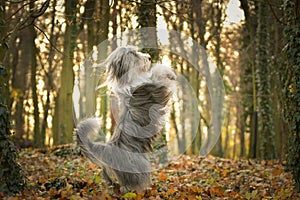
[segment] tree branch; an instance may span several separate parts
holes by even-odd
[[[288,25],[287,24],[280,20],[276,14],[270,2],[270,0],[267,0],[267,4],[268,4],[274,17],[275,17],[276,21],[284,25]]]
[[[55,50],[59,52],[60,54],[64,55],[64,53],[59,50],[52,42],[44,31],[37,26],[35,24],[34,27],[40,31],[46,38]]]
[[[31,13],[31,17],[33,18],[37,18],[45,13],[45,12],[49,6],[50,0],[46,0],[48,1],[45,1],[39,11],[38,11]]]

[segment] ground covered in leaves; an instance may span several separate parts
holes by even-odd
[[[187,156],[183,156],[177,160],[170,163],[164,168],[158,171],[152,173],[153,184],[150,189],[142,193],[131,193],[121,194],[118,189],[108,187],[102,177],[101,172],[101,168],[89,162],[83,157],[69,147],[61,147],[49,151],[35,150],[27,150],[20,153],[19,162],[27,173],[28,181],[28,187],[24,192],[13,197],[0,193],[0,199],[7,199],[11,200],[20,199],[69,199],[73,200],[88,199],[193,199],[259,199],[300,199],[300,194],[293,191],[293,183],[291,175],[285,172],[282,163],[275,161],[229,160],[212,157]]]

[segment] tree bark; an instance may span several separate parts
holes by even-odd
[[[84,75],[84,80],[81,80],[85,86],[83,90],[82,92],[81,90],[81,98],[85,98],[85,102],[80,104],[81,114],[85,113],[86,114],[80,117],[82,118],[86,118],[84,117],[90,116],[95,113],[96,109],[96,98],[95,94],[96,82],[96,77],[92,76],[93,70],[94,69],[90,66],[92,65],[88,59],[85,62]],[[93,49],[94,48],[92,47],[97,45],[97,35],[96,27],[97,23],[93,20],[95,11],[96,11],[96,1],[94,0],[88,0],[85,4],[85,11],[83,14],[83,22],[81,25],[81,29],[83,29],[85,24],[86,26],[87,24],[87,53],[90,54]],[[100,20],[102,20],[101,17]]]
[[[259,130],[260,152],[260,157],[263,159],[272,159],[276,158],[275,141],[275,136],[273,120],[272,103],[272,98],[270,90],[270,75],[269,50],[269,29],[268,25],[269,11],[269,6],[266,1],[258,1],[258,17],[257,40],[257,49],[256,60],[257,72],[258,98],[258,116],[259,122],[258,126]]]
[[[17,37],[20,39],[19,48],[19,55],[17,66],[13,67],[12,76],[12,84],[13,100],[15,104],[13,115],[12,117],[14,121],[15,129],[15,133],[17,140],[22,140],[25,133],[24,124],[25,124],[24,113],[24,104],[25,96],[29,88],[28,77],[30,70],[32,54],[32,47],[31,42],[32,42],[30,29],[28,27],[22,30],[21,30]]]
[[[101,43],[108,39],[109,27],[110,12],[109,1],[104,0],[100,0],[100,19],[101,19],[98,24],[98,31],[99,35],[98,39],[98,43]],[[102,94],[100,97],[100,115],[102,119],[102,131],[107,134],[107,123],[108,103],[108,99],[107,92],[106,88],[102,88],[105,89],[100,92]],[[107,55],[108,50],[108,46],[104,45],[101,49],[98,49],[98,59],[101,61],[105,59]]]
[[[52,6],[51,17],[51,26],[49,40],[51,41],[50,44],[48,61],[49,69],[46,71],[45,69],[45,73],[46,95],[46,101],[43,110],[44,110],[42,122],[41,127],[41,136],[43,139],[44,142],[46,138],[46,131],[48,123],[47,120],[49,115],[49,111],[51,108],[50,94],[53,89],[53,68],[54,70],[53,63],[55,53],[54,52],[54,48],[53,44],[55,44],[55,38],[56,38],[54,34],[55,22],[56,18],[55,16],[56,10],[55,8],[57,4],[57,0],[53,0]],[[50,140],[49,143],[50,145]]]
[[[40,127],[39,110],[39,106],[37,90],[37,82],[36,78],[37,74],[36,75],[37,69],[37,63],[36,58],[37,50],[35,42],[36,36],[37,35],[34,28],[33,24],[28,27],[30,32],[30,44],[27,45],[31,46],[31,88],[33,104],[34,110],[33,109],[34,125],[34,146],[36,147],[40,147],[44,146],[44,138],[41,136],[40,131]],[[34,2],[30,2],[30,9],[34,9]]]
[[[0,184],[1,192],[7,193],[9,194],[14,193],[18,193],[22,191],[26,184],[25,176],[20,166],[17,162],[17,151],[13,142],[10,141],[12,133],[12,127],[10,121],[10,112],[8,109],[7,105],[9,101],[9,74],[6,68],[3,64],[3,60],[8,49],[6,45],[6,41],[3,39],[6,34],[6,22],[4,21],[6,12],[5,4],[5,0],[0,0],[0,21],[1,19],[0,28],[0,156],[1,160],[0,165],[1,172],[0,177]]]
[[[74,50],[76,43],[77,32],[78,30],[76,20],[76,16],[77,10],[78,0],[66,0],[65,7],[66,24],[66,28],[64,38],[64,54],[62,68],[60,78],[60,87],[56,99],[55,113],[54,117],[53,126],[53,134],[54,144],[63,144],[72,142],[73,134],[73,130],[74,124],[72,115],[73,106],[72,97],[74,80],[73,63],[74,54]]]
[[[216,11],[216,16],[213,15],[212,18],[216,17],[216,21],[213,27],[212,33],[214,36],[215,41],[214,42],[215,49],[214,50],[214,56],[216,59],[216,65],[218,68],[220,72],[221,77],[223,77],[224,71],[224,66],[222,62],[221,53],[221,41],[222,23],[222,18],[223,4],[223,0],[218,0],[214,3],[212,3],[212,9]],[[223,157],[224,152],[223,147],[222,140],[223,140],[222,136],[222,132],[212,152],[215,156]],[[221,122],[223,117],[222,114],[222,110],[217,113],[218,122]],[[217,99],[218,101],[218,105],[222,105],[222,99]]]
[[[7,26],[5,22],[6,21],[2,21],[4,22],[0,23],[0,65],[3,67],[3,71],[5,69],[6,76],[1,76],[1,84],[3,84],[1,88],[0,102],[1,102],[5,105],[10,105],[9,102],[10,98],[9,89],[9,73],[4,66],[4,64],[3,62],[8,48],[7,43],[4,38],[6,34],[7,30]],[[6,15],[5,8],[5,0],[0,0],[0,6],[4,9],[0,9],[0,20],[4,20],[5,19],[5,13]]]
[[[287,57],[286,60],[286,67],[284,73],[284,91],[285,103],[284,101],[285,116],[289,124],[289,138],[287,160],[287,168],[292,174],[295,181],[295,189],[300,192],[300,130],[300,86],[300,62],[299,57],[300,51],[299,47],[300,43],[300,36],[299,32],[300,22],[300,5],[299,1],[295,0],[285,0],[283,4],[284,11],[285,15],[286,24],[285,31],[285,38],[287,43],[284,49]]]
[[[159,54],[157,40],[157,34],[155,28],[157,28],[156,19],[157,19],[156,14],[156,0],[142,0],[138,5],[137,11],[138,19],[139,26],[142,28],[149,27],[153,29],[148,29],[144,31],[142,31],[141,36],[143,44],[146,48],[143,50],[150,54],[151,58],[154,62],[159,60]]]
[[[242,10],[243,10],[245,18],[245,23],[243,29],[243,38],[242,40],[243,44],[242,48],[243,53],[240,57],[242,66],[241,86],[241,90],[243,94],[242,103],[245,117],[243,117],[244,120],[243,125],[250,127],[250,133],[249,152],[248,156],[251,158],[257,158],[257,128],[258,124],[257,115],[257,102],[256,79],[255,68],[256,70],[255,61],[255,47],[256,43],[255,38],[256,38],[257,20],[257,1],[254,2],[254,6],[250,7],[248,0],[240,0]],[[247,116],[251,117],[250,118],[250,123],[247,123]],[[249,96],[252,96],[252,100],[249,102]]]

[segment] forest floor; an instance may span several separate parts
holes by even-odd
[[[91,163],[81,156],[73,153],[70,147],[66,146],[47,151],[37,150],[27,150],[21,151],[19,161],[27,175],[28,179],[28,188],[16,196],[10,197],[0,193],[0,199],[7,199],[11,200],[24,199],[68,199],[72,200],[89,199],[189,199],[193,200],[210,199],[294,199],[300,199],[300,193],[293,192],[293,185],[292,176],[284,170],[284,164],[277,161],[230,160],[213,157],[183,156],[177,160],[168,164],[164,169],[152,172],[152,183],[151,188],[144,192],[138,194],[131,192],[125,194],[121,194],[118,189],[108,187],[102,177],[101,168]]]

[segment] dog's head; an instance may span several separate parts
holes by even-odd
[[[143,52],[138,52],[135,47],[131,46],[122,46],[124,47],[119,47],[112,52],[105,61],[107,74],[108,76],[108,80],[111,82],[117,82],[117,83],[122,85],[127,83],[134,78],[135,75],[138,75],[144,72],[148,72],[150,70],[151,62],[151,58],[149,54],[141,53]]]

